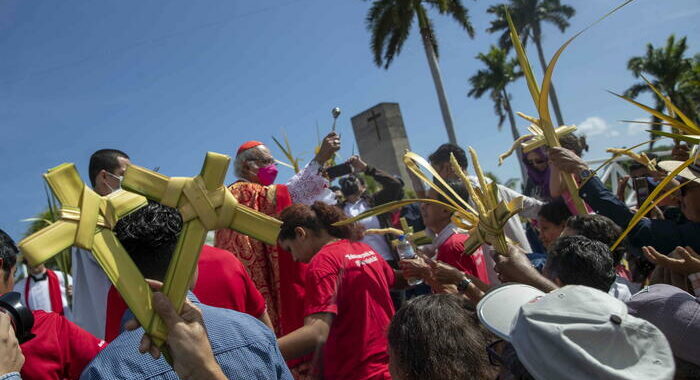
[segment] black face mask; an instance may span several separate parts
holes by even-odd
[[[349,176],[342,179],[340,182],[341,191],[345,197],[351,196],[357,194],[359,191],[359,186],[357,178],[353,176]]]

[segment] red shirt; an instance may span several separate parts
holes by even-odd
[[[204,245],[200,254],[198,265],[198,277],[193,292],[202,303],[211,306],[230,309],[249,314],[257,318],[261,317],[266,307],[265,300],[255,286],[242,263],[233,254],[228,251],[210,246]]]
[[[388,290],[394,284],[394,272],[384,259],[365,243],[341,240],[326,245],[314,256],[307,267],[306,285],[305,316],[325,312],[335,314],[323,352],[323,366],[324,378],[340,380],[347,379],[357,380],[380,379],[390,379],[388,360],[386,330],[394,312],[393,304]]]
[[[101,350],[107,346],[106,342],[95,337],[57,313],[33,310],[34,322],[32,333],[37,336],[19,346],[25,357],[25,362],[21,371],[21,377],[25,380],[39,379],[43,380],[48,379],[79,379],[80,375],[84,368]]]
[[[261,317],[266,307],[265,300],[255,286],[241,262],[230,252],[207,245],[203,245],[198,262],[198,278],[193,291],[201,303],[211,306],[230,309],[249,314],[257,318]],[[108,295],[105,338],[109,343],[120,334],[122,318],[128,307],[123,299],[114,286],[111,286]]]
[[[485,283],[489,283],[488,275],[486,265],[481,248],[477,249],[473,254],[468,256],[463,254],[464,248],[464,242],[470,237],[466,234],[455,233],[448,238],[443,244],[438,247],[436,259],[457,268],[465,273],[475,276]]]

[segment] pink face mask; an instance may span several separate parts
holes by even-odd
[[[258,179],[260,184],[264,186],[268,186],[274,183],[278,173],[278,169],[274,163],[269,165],[259,168],[257,174]]]

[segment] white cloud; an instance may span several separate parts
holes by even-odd
[[[604,135],[611,136],[615,136],[619,134],[619,132],[611,129],[607,122],[603,119],[594,115],[593,117],[589,117],[579,124],[578,125],[578,131],[588,136]]]

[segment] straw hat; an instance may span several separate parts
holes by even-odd
[[[694,162],[680,172],[678,175],[688,180],[700,182],[700,150],[698,145],[695,145],[692,150],[690,156],[694,158]],[[671,172],[676,169],[684,163],[683,161],[670,160],[666,161],[660,161],[657,165],[668,172]]]

